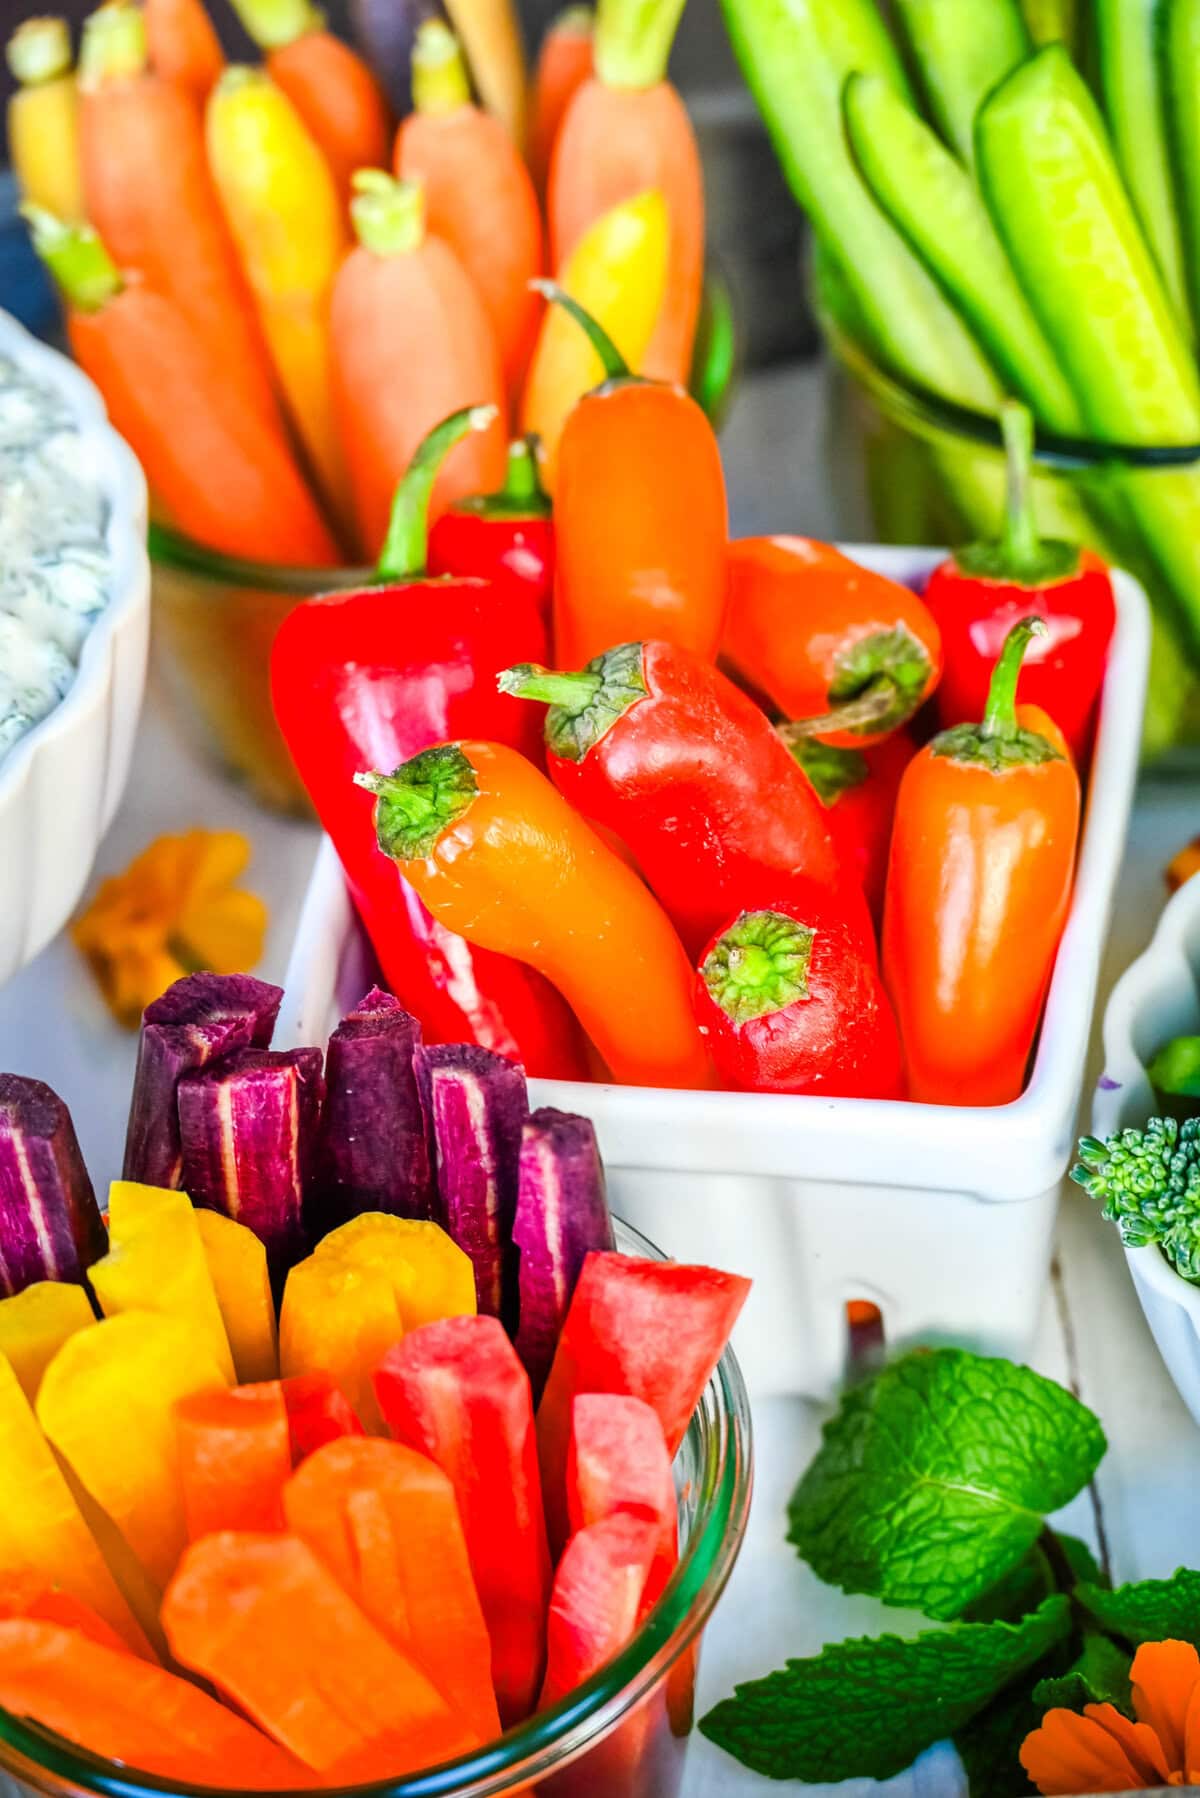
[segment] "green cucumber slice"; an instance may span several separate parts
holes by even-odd
[[[1164,87],[1165,68],[1160,54],[1168,9],[1164,0],[1095,0],[1095,20],[1103,100],[1120,169],[1169,294],[1186,329],[1191,327],[1182,245],[1172,181]],[[1195,63],[1182,76],[1195,78]]]
[[[1030,53],[1032,43],[1016,0],[896,0],[898,15],[910,45],[928,107],[943,138],[969,166],[974,159],[973,130],[978,106],[1003,77]]]
[[[830,246],[878,353],[898,375],[964,405],[992,410],[1001,393],[989,366],[964,325],[871,198],[851,158],[841,119],[841,88],[855,65],[845,62],[847,44],[876,42],[866,18],[875,11],[869,0],[721,0],[728,31],[748,84],[756,99],[794,195],[811,218],[817,237]],[[867,71],[889,75],[890,63]]]
[[[1083,418],[1069,385],[1016,278],[989,215],[969,174],[926,124],[881,77],[855,74],[846,83],[843,100],[847,133],[858,167],[875,199],[967,320],[1007,385],[1033,408],[1040,421],[1060,435],[1082,435]]]

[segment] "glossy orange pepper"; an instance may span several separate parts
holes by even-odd
[[[376,794],[377,839],[437,919],[475,944],[531,963],[561,990],[616,1080],[667,1088],[711,1085],[708,1058],[691,1010],[692,971],[673,927],[647,888],[530,762],[513,749],[496,743],[469,741],[438,745],[409,760],[391,774],[358,775],[356,781]]]
[[[901,1029],[912,1100],[959,1105],[1002,1105],[1017,1098],[1024,1086],[1028,1061],[1070,900],[1080,816],[1080,782],[1061,731],[1038,707],[1015,707],[1015,689],[1025,646],[1045,625],[1029,618],[1012,628],[997,664],[982,725],[959,725],[935,737],[909,765],[900,788],[891,845],[883,936],[883,970]]]
[[[907,721],[935,688],[943,666],[940,633],[929,609],[910,589],[847,558],[832,546],[803,537],[781,536],[737,540],[728,549],[728,609],[722,646],[726,658],[792,721],[784,735],[815,737],[834,747],[861,749],[889,735]]]
[[[581,399],[567,419],[559,445],[555,490],[555,518],[559,552],[554,609],[555,648],[559,665],[577,667],[619,643],[660,639],[714,661],[720,646],[726,603],[727,498],[716,435],[700,407],[682,388],[635,377],[605,331],[571,297],[549,282],[541,290],[570,313],[588,334],[605,367],[606,381]]]

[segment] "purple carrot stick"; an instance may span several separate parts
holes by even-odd
[[[308,1226],[313,1242],[363,1211],[382,1212],[404,1218],[433,1219],[436,1194],[429,1145],[413,1059],[421,1040],[420,1025],[395,998],[375,987],[335,1030],[326,1050],[326,1095],[317,1146],[316,1169]]]
[[[273,1278],[277,1284],[309,1248],[303,1219],[304,1193],[310,1181],[323,1091],[322,1053],[314,1047],[284,1053],[243,1048],[214,1065],[185,1077],[178,1086],[178,1107],[183,1159],[183,1184],[196,1205],[216,1210],[249,1227],[265,1245]]]
[[[615,1249],[613,1227],[606,1196],[605,1177],[592,1123],[586,1118],[547,1108],[534,1112],[524,1125],[520,1153],[518,1198],[513,1234],[519,1253],[519,1324],[515,1347],[530,1377],[536,1404],[548,1376],[556,1345],[587,1253]]]
[[[268,1048],[283,995],[281,989],[249,976],[196,973],[179,980],[144,1012],[124,1155],[123,1178],[159,1187],[180,1187],[182,1159],[176,1101],[179,1080],[220,1057],[245,1047]]]
[[[477,1045],[419,1047],[414,1063],[433,1139],[441,1220],[454,1241],[469,1255],[475,1270],[477,1303],[480,1314],[498,1317],[515,1330],[517,1305],[515,1252],[511,1240],[515,1214],[521,1129],[529,1108],[525,1080],[521,1067]]]
[[[0,1297],[13,1296],[38,1281],[81,1282],[89,1266],[107,1251],[106,1234],[68,1109],[50,1087],[37,1080],[0,1073]]]

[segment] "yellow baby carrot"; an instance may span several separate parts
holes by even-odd
[[[595,222],[585,233],[557,278],[560,286],[601,322],[632,370],[637,371],[652,337],[664,297],[667,269],[669,225],[666,201],[656,189],[619,204]],[[542,480],[553,491],[559,441],[565,421],[578,400],[605,379],[601,360],[586,337],[560,307],[551,306],[546,311],[525,388],[521,428],[542,438]]]
[[[70,37],[65,19],[55,16],[27,18],[14,32],[7,46],[8,65],[18,85],[9,102],[7,123],[11,163],[23,198],[46,209],[67,222],[80,222],[84,215],[81,166],[79,152],[77,92],[71,61]]]
[[[291,420],[330,505],[343,518],[348,507],[345,470],[332,413],[329,311],[332,282],[348,246],[341,205],[329,164],[289,99],[264,71],[237,65],[225,70],[212,93],[205,118],[209,166],[236,245]]]

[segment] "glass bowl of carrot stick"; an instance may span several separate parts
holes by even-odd
[[[679,1503],[680,1561],[670,1583],[625,1650],[563,1701],[461,1760],[393,1781],[355,1788],[355,1798],[523,1798],[532,1793],[561,1798],[678,1798],[692,1723],[701,1633],[730,1576],[745,1533],[752,1490],[752,1436],[749,1400],[734,1353],[726,1348],[692,1418],[674,1467]],[[165,1782],[93,1756],[43,1729],[0,1710],[0,1793],[5,1798],[76,1798],[83,1792],[109,1798],[218,1798],[221,1788]],[[622,1253],[659,1260],[664,1258],[644,1237],[616,1218],[615,1244]],[[230,1788],[238,1778],[238,1768],[230,1768]]]

